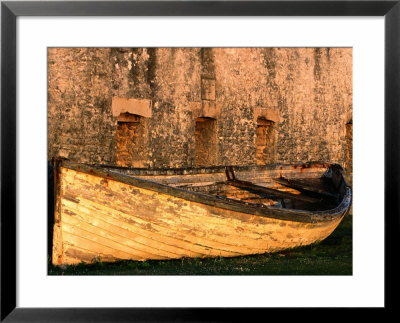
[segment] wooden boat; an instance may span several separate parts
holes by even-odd
[[[341,166],[321,163],[312,163],[294,166],[282,165],[153,170],[83,165],[64,160],[57,160],[54,167],[55,190],[55,202],[52,263],[56,265],[73,264],[98,260],[108,262],[120,260],[174,259],[186,257],[227,257],[274,252],[285,249],[308,245],[322,240],[330,235],[350,209],[352,193],[343,176]]]

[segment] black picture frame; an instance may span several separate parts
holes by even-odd
[[[16,22],[17,16],[384,16],[385,26],[385,183],[385,310],[395,309],[396,305],[396,296],[390,291],[399,285],[398,274],[394,273],[394,259],[398,253],[395,237],[399,235],[399,154],[400,68],[400,0],[392,1],[382,1],[127,1],[80,1],[68,2],[46,1],[2,1],[1,6],[1,296],[1,321],[10,322],[83,322],[88,321],[105,322],[150,321],[156,322],[165,321],[185,322],[190,321],[236,321],[243,315],[264,315],[264,309],[186,308],[63,308],[54,309],[46,308],[17,308],[16,273],[16,164],[17,160],[16,151]],[[374,165],[370,165],[372,178],[374,175]]]

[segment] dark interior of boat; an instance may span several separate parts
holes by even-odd
[[[315,211],[331,209],[336,207],[340,202],[340,197],[338,193],[335,193],[335,189],[332,181],[328,178],[323,177],[316,179],[304,179],[288,180],[284,178],[273,179],[272,182],[254,184],[250,182],[239,180],[229,180],[203,185],[193,185],[189,184],[179,185],[179,187],[191,191],[208,194],[222,198],[232,199],[254,204],[261,204],[274,207]]]
[[[239,201],[249,205],[262,205],[271,207],[300,210],[319,211],[333,209],[339,205],[343,196],[340,183],[335,183],[335,178],[331,167],[316,167],[316,173],[303,173],[295,168],[288,172],[281,172],[274,170],[266,170],[260,171],[258,167],[251,170],[230,167],[225,167],[198,169],[187,169],[148,171],[137,169],[126,169],[115,167],[111,170],[138,178],[146,179],[193,192],[211,195],[221,199]]]

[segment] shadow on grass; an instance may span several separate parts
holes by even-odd
[[[189,258],[176,260],[154,260],[141,262],[137,261],[123,261],[112,263],[107,263],[96,261],[90,264],[82,263],[78,265],[64,266],[54,266],[48,261],[48,275],[352,275],[352,215],[347,215],[335,231],[326,239],[320,243],[305,247],[293,249],[278,253],[228,258],[193,259]]]

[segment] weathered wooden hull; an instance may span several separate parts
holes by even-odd
[[[185,257],[228,257],[272,252],[311,244],[324,239],[332,233],[349,209],[351,201],[351,190],[345,185],[341,203],[333,210],[314,212],[273,208],[208,195],[162,184],[162,174],[158,183],[102,169],[62,162],[55,167],[55,209],[52,262],[56,265],[89,262],[96,260],[104,261],[162,259],[175,259]]]

